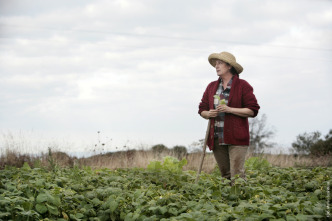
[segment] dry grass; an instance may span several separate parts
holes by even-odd
[[[50,168],[54,164],[60,167],[73,167],[74,165],[83,166],[89,166],[92,168],[108,168],[112,169],[125,168],[146,168],[151,161],[162,161],[165,156],[172,156],[181,159],[185,157],[188,163],[184,168],[186,170],[197,170],[199,165],[202,153],[191,153],[180,156],[172,151],[166,151],[159,153],[154,152],[151,150],[130,150],[104,154],[95,155],[90,157],[77,159],[69,156],[66,153],[58,151],[53,151],[49,153],[43,153],[38,156],[32,156],[25,154],[22,155],[16,152],[7,150],[4,155],[0,156],[0,169],[5,167],[5,165],[20,167],[26,162],[33,168],[38,162],[38,165]],[[332,166],[332,157],[330,156],[315,157],[303,156],[298,156],[282,154],[275,155],[269,154],[258,155],[268,160],[272,165],[280,167],[313,167],[320,166],[325,167]],[[205,158],[202,171],[210,173],[216,168],[216,162],[212,153],[207,151]],[[258,156],[253,154],[247,154],[247,159],[253,156]]]
[[[332,157],[331,155],[319,156],[319,157],[300,155],[292,155],[280,154],[276,155],[268,154],[264,154],[264,158],[268,160],[272,165],[280,167],[318,167],[316,166],[327,167],[332,166]]]
[[[108,168],[112,169],[125,168],[131,168],[135,167],[142,168],[146,168],[151,161],[162,161],[164,157],[169,156],[177,157],[179,160],[185,157],[188,163],[183,169],[190,170],[196,170],[198,167],[198,163],[201,157],[201,153],[197,153],[187,154],[180,157],[172,151],[165,151],[158,153],[154,152],[150,150],[129,150],[127,151],[122,151],[118,152],[92,156],[87,158],[82,158],[78,160],[79,164],[96,168]],[[215,161],[212,154],[207,154],[203,166],[203,171],[211,171],[215,166]]]
[[[68,156],[66,153],[58,151],[54,151],[50,153],[42,153],[38,155],[21,154],[14,151],[7,150],[4,155],[0,155],[0,169],[4,169],[5,167],[6,166],[21,167],[26,163],[31,167],[42,166],[40,167],[50,168],[52,163],[60,167],[73,167],[75,162],[77,161],[77,158]]]
[[[10,150],[6,150],[4,155],[1,155],[0,160],[0,169],[4,168],[5,165],[8,165],[18,167],[22,167],[25,161],[26,162],[29,164],[31,164],[34,162],[35,158],[30,156],[31,155],[24,154],[20,154],[16,152]]]
[[[144,168],[148,165],[151,160],[157,160],[159,159],[154,157],[151,151],[135,150],[130,150],[126,151],[121,151],[113,153],[102,154],[93,156],[86,158],[82,158],[78,161],[80,165],[89,166],[93,168],[108,168],[112,169],[125,168],[130,168],[135,167]]]

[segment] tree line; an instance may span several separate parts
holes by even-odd
[[[294,154],[307,155],[320,156],[325,155],[332,154],[332,128],[328,134],[323,137],[319,131],[310,132],[306,132],[298,135],[295,140],[292,144],[291,150]],[[266,115],[264,114],[259,118],[254,118],[249,120],[250,134],[250,147],[252,152],[261,153],[267,148],[275,147],[276,143],[271,142],[271,138],[273,138],[275,134],[275,129],[272,127],[268,127],[266,123],[267,119]]]

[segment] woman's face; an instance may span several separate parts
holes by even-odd
[[[222,76],[229,73],[231,74],[230,70],[231,66],[225,62],[224,62],[220,60],[216,60],[216,64],[215,65],[216,71],[218,76]]]

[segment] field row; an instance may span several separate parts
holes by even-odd
[[[43,168],[30,168],[27,164],[21,168],[8,168],[0,171],[0,220],[163,220],[306,220],[326,220],[330,217],[331,206],[332,168],[297,169],[291,168],[279,168],[266,165],[255,168],[247,163],[247,181],[240,178],[236,179],[235,185],[229,186],[230,180],[221,178],[217,170],[210,174],[202,173],[198,184],[193,183],[196,177],[196,171],[182,171],[185,161],[179,161],[170,157],[161,162],[151,162],[147,169],[95,170],[88,168],[54,168],[50,170]]]

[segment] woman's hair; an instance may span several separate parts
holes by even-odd
[[[238,77],[238,73],[234,67],[231,67],[230,71],[233,75],[237,75]]]
[[[230,66],[231,66],[231,67],[230,71],[232,75],[237,75],[238,77],[238,72],[236,70],[233,66],[228,63],[226,63]]]

